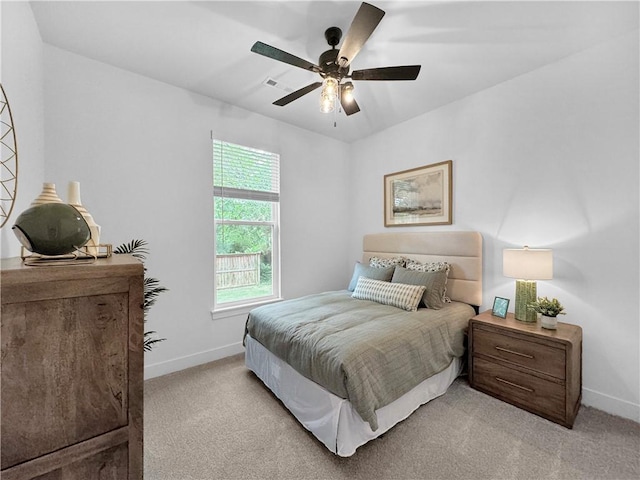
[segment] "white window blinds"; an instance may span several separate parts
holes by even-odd
[[[213,141],[214,178],[214,196],[221,197],[275,202],[279,202],[279,154],[272,153],[217,140]]]

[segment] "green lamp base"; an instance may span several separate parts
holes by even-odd
[[[537,301],[537,285],[535,281],[520,280],[516,280],[515,312],[515,319],[524,322],[533,323],[537,321],[537,314],[534,310],[527,308],[527,304]]]

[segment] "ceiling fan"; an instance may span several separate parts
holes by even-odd
[[[322,112],[334,111],[334,106],[338,101],[347,116],[361,111],[353,96],[353,85],[352,81],[416,80],[420,70],[421,65],[383,67],[350,71],[351,63],[386,13],[377,7],[363,2],[353,20],[339,50],[335,48],[340,42],[343,33],[339,27],[330,27],[325,32],[325,37],[331,48],[321,54],[317,65],[274,47],[258,41],[252,47],[250,51],[319,74],[323,80],[306,86],[275,101],[273,105],[284,106],[322,86],[320,106]]]

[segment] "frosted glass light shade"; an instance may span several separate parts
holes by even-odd
[[[525,247],[522,249],[503,249],[503,275],[507,277],[525,280],[549,280],[553,278],[553,258],[551,249],[531,249]]]

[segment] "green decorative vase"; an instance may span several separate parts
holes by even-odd
[[[537,313],[528,307],[529,304],[537,300],[537,286],[535,281],[517,280],[516,283],[516,301],[514,314],[516,319],[523,322],[533,323],[537,322]]]
[[[62,203],[47,203],[30,207],[19,215],[12,229],[22,245],[31,252],[49,256],[63,255],[73,252],[86,244],[90,237],[89,227],[81,214],[72,206]]]

